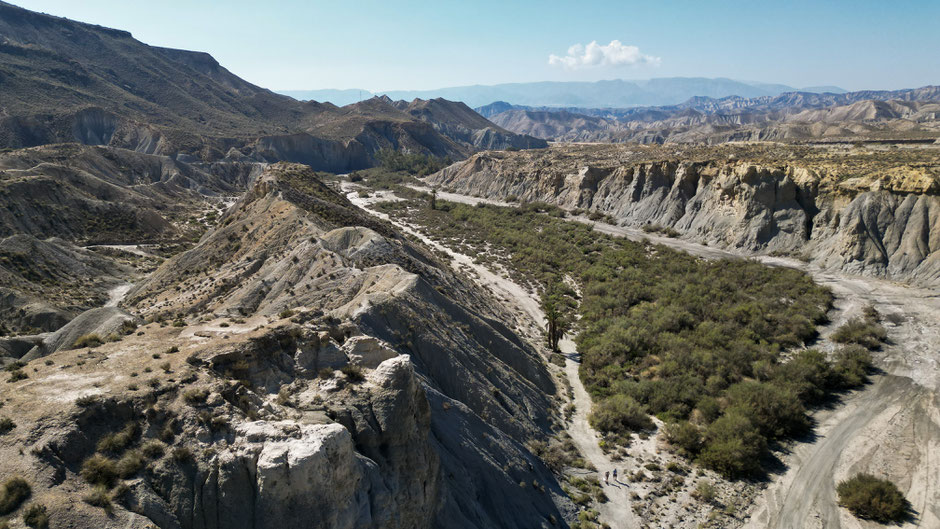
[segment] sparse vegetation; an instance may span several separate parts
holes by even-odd
[[[910,507],[909,503],[894,483],[869,474],[859,473],[847,480],[840,482],[837,487],[840,505],[846,508],[856,516],[860,518],[874,520],[882,523],[901,522],[907,517]]]
[[[171,455],[174,461],[181,463],[187,462],[193,460],[193,454],[191,450],[186,447],[181,446],[173,448]]]
[[[204,403],[208,397],[209,393],[208,389],[202,388],[191,388],[184,391],[183,396],[184,400],[188,403],[194,405]]]
[[[711,503],[717,496],[717,492],[716,488],[712,482],[702,479],[697,483],[692,495],[697,499],[705,503]]]
[[[360,366],[350,364],[345,366],[340,369],[346,378],[348,380],[353,383],[357,383],[363,381],[365,377],[362,370]]]
[[[111,459],[100,454],[94,454],[83,462],[80,474],[82,478],[89,483],[95,485],[102,485],[110,488],[113,484],[119,474],[117,464]]]
[[[162,442],[155,440],[150,440],[141,445],[141,451],[143,455],[149,459],[158,459],[164,455],[166,446]]]
[[[0,494],[0,515],[6,515],[16,510],[31,494],[31,488],[28,482],[24,479],[20,477],[11,477],[4,482]]]
[[[0,417],[0,435],[4,435],[8,433],[13,430],[16,426],[13,420],[7,417]]]
[[[102,345],[104,341],[101,336],[95,333],[91,333],[80,336],[73,344],[73,348],[77,349],[81,348],[92,347],[96,347]]]
[[[96,485],[90,493],[82,497],[84,502],[90,505],[104,509],[108,513],[112,512],[113,506],[107,488],[102,485]]]
[[[108,434],[102,437],[97,444],[97,451],[116,454],[121,452],[131,444],[139,433],[139,427],[136,423],[130,422],[119,432]]]
[[[142,453],[137,450],[126,451],[117,464],[117,469],[118,475],[122,478],[129,478],[136,474],[144,465],[144,461]]]
[[[48,528],[49,522],[49,518],[47,510],[45,506],[40,504],[30,504],[25,510],[23,514],[23,520],[26,526],[35,529],[44,529]]]

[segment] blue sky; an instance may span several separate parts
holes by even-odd
[[[358,0],[330,1],[162,0],[155,2],[116,0],[7,0],[29,9],[131,31],[137,39],[149,44],[206,51],[239,76],[270,89],[359,88],[380,90],[434,88],[457,85],[558,80],[640,79],[679,76],[719,77],[788,84],[792,86],[837,85],[847,89],[894,89],[940,83],[940,0],[850,1],[722,1],[718,0],[576,1],[444,0],[432,1]],[[577,60],[548,62],[550,54],[565,57],[570,46],[594,41],[603,46],[615,40],[647,60],[600,61],[595,65],[582,65]]]

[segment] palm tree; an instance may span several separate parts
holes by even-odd
[[[559,352],[558,343],[568,329],[568,323],[565,318],[563,313],[559,310],[557,300],[553,297],[548,297],[543,300],[542,307],[547,320],[547,333],[548,345],[553,352]]]

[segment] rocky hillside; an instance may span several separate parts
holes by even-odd
[[[670,228],[688,238],[746,251],[793,255],[830,268],[933,285],[940,283],[940,168],[935,147],[894,150],[832,150],[763,145],[690,148],[685,147],[599,146],[556,146],[548,150],[523,153],[481,153],[430,176],[429,183],[447,190],[489,198],[547,202],[564,207],[609,215],[620,224],[658,230]]]
[[[502,150],[507,148],[524,149],[548,147],[546,141],[529,135],[518,135],[493,124],[461,102],[453,102],[438,98],[429,100],[416,99],[410,102],[400,101],[391,103],[397,108],[419,120],[430,124],[437,130],[446,136],[470,145],[476,150]]]
[[[149,46],[134,39],[130,33],[36,13],[0,1],[0,82],[4,95],[0,103],[0,148],[17,148],[64,142],[114,146],[151,154],[192,157],[208,161],[249,157],[256,161],[292,160],[335,172],[374,166],[374,153],[381,148],[402,149],[441,157],[464,158],[475,150],[474,142],[446,135],[447,130],[413,118],[389,105],[377,112],[363,113],[357,108],[339,108],[329,104],[303,103],[258,87],[233,75],[208,54]],[[517,138],[512,132],[500,131],[501,139],[489,141],[493,147],[539,142]]]
[[[214,221],[223,199],[239,194],[260,171],[258,163],[238,162],[219,164],[187,163],[162,156],[144,154],[122,149],[64,144],[23,149],[0,154],[0,317],[3,321],[1,332],[54,331],[80,313],[108,302],[110,290],[138,276],[137,269],[150,269],[161,257],[136,250],[137,254],[110,249],[85,250],[86,246],[150,245],[158,255],[196,241]]]
[[[773,97],[744,98],[735,96],[719,99],[695,97],[679,105],[620,109],[570,108],[566,109],[521,107],[498,102],[476,110],[507,130],[557,141],[661,143],[665,142],[708,143],[761,140],[790,141],[819,140],[852,141],[890,139],[932,141],[940,137],[937,113],[940,108],[940,87],[924,87],[919,89],[892,91],[865,91],[840,94],[788,93]]]
[[[559,423],[555,386],[540,355],[501,322],[509,320],[498,304],[384,223],[362,213],[300,165],[280,164],[270,167],[197,246],[169,260],[131,293],[122,308],[95,309],[27,348],[21,341],[6,341],[8,353],[28,363],[7,381],[2,415],[15,417],[15,428],[0,438],[0,475],[24,477],[31,490],[31,503],[44,505],[55,526],[196,528],[333,527],[556,527],[572,519],[574,508],[548,468],[523,446],[529,439],[548,437]],[[97,339],[106,332],[116,333],[113,340]]]

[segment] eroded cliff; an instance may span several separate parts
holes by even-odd
[[[429,183],[451,191],[490,198],[548,202],[572,210],[578,209],[608,215],[623,225],[653,229],[670,228],[687,237],[713,244],[753,252],[787,254],[810,260],[824,267],[933,285],[940,279],[940,165],[936,161],[937,149],[927,148],[877,157],[872,153],[846,151],[819,153],[807,148],[730,146],[721,149],[625,146],[559,146],[548,150],[523,153],[481,153],[429,177]]]

